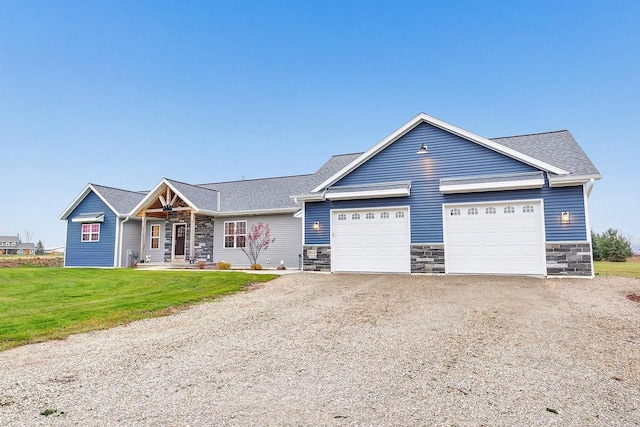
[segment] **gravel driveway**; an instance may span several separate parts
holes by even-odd
[[[0,425],[113,425],[141,426],[260,425],[397,426],[424,425],[560,425],[591,426],[640,425],[640,304],[626,299],[627,294],[640,292],[640,279],[598,278],[591,280],[545,280],[528,278],[294,274],[282,277],[259,288],[196,307],[168,317],[141,321],[113,329],[74,336],[66,340],[27,346],[0,353]]]

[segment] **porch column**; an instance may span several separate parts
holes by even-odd
[[[141,237],[140,252],[139,261],[140,261],[144,260],[146,248],[146,227],[147,221],[146,210],[143,210],[142,222],[141,229]]]
[[[191,211],[190,220],[190,246],[189,244],[190,252],[190,259],[194,261],[195,263],[195,228],[196,224],[195,219],[195,213],[192,209]]]

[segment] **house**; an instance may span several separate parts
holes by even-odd
[[[0,236],[0,255],[10,254],[15,255],[31,255],[35,254],[36,246],[32,243],[22,243],[19,236]]]
[[[304,269],[309,271],[475,274],[511,274],[553,276],[593,276],[588,197],[600,174],[568,131],[562,131],[488,139],[422,113],[417,116],[308,192],[295,197],[302,204],[304,225],[303,248]]]
[[[195,185],[164,178],[150,191],[138,192],[92,184],[88,184],[58,218],[67,222],[64,266],[69,267],[126,267],[135,262],[163,262],[226,261],[239,268],[249,267],[249,260],[243,251],[246,235],[253,225],[260,223],[268,224],[275,241],[259,260],[266,268],[277,268],[282,261],[287,268],[300,268],[302,260],[302,224],[300,208],[290,196],[310,190],[352,161],[358,155],[338,155],[331,158],[314,174],[225,182],[218,182]]]
[[[243,251],[248,230],[257,223],[269,224],[275,241],[259,260],[266,267],[276,268],[282,261],[289,269],[302,267],[305,271],[473,274],[507,274],[553,276],[593,276],[588,197],[596,180],[602,177],[568,131],[562,131],[489,139],[422,113],[365,152],[333,156],[315,174],[194,185],[164,178],[151,191],[137,192],[89,184],[59,217],[67,222],[65,266],[125,267],[134,262],[161,262],[228,261],[235,267],[249,267],[249,261]]]

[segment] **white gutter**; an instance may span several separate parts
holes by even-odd
[[[594,186],[595,180],[594,178],[591,178],[589,182],[590,185],[588,186],[587,191],[587,197],[589,197]]]
[[[118,260],[117,267],[122,267],[122,243],[123,237],[124,223],[130,220],[131,217],[128,214],[120,224],[120,239],[119,237]]]

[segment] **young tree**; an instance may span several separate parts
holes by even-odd
[[[600,254],[601,259],[609,261],[620,262],[624,262],[629,257],[633,255],[630,240],[620,234],[618,230],[610,228],[608,230],[600,234],[598,234],[596,239]]]
[[[33,233],[28,230],[25,230],[25,235],[26,243],[32,243]]]
[[[242,249],[249,259],[253,268],[258,262],[259,254],[268,249],[269,245],[275,241],[275,238],[270,238],[270,228],[268,224],[259,223],[252,226],[246,237],[245,243],[245,247]]]
[[[593,260],[596,261],[600,261],[602,258],[602,256],[599,244],[599,237],[596,233],[592,231],[591,234],[592,248]]]
[[[44,251],[44,246],[41,240],[38,240],[36,247],[35,254],[38,255],[44,255],[45,249]]]

